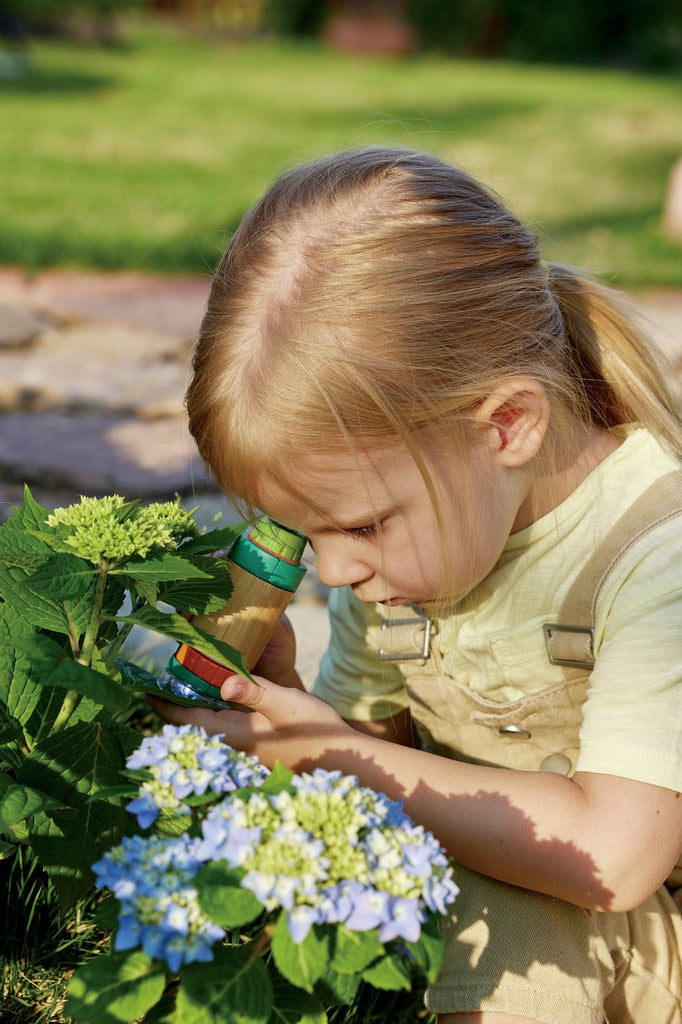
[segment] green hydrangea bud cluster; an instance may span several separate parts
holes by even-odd
[[[395,896],[406,898],[419,898],[422,880],[412,872],[406,870],[404,863],[404,848],[407,843],[418,845],[419,831],[414,829],[407,830],[399,828],[376,828],[367,843],[374,862],[373,873],[373,882],[376,887]]]
[[[199,530],[191,512],[186,511],[178,501],[141,506],[138,502],[126,502],[124,498],[117,494],[99,498],[82,497],[79,503],[56,509],[47,517],[47,525],[58,531],[62,541],[80,557],[97,565],[104,561],[113,563],[123,561],[135,556],[145,557],[153,547],[173,551],[183,538],[196,536]]]
[[[273,801],[283,821],[297,823],[315,838],[324,840],[325,854],[329,861],[329,878],[335,882],[349,876],[363,883],[369,881],[369,871],[365,855],[355,844],[358,835],[366,824],[366,798],[360,790],[348,791],[341,789],[333,789],[326,791],[307,790],[292,796],[286,792],[279,794]]]

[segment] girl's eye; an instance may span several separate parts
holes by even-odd
[[[355,537],[369,537],[376,536],[378,529],[377,524],[373,522],[362,526],[352,528],[345,531],[348,536]]]

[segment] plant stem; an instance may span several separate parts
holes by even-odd
[[[255,938],[250,945],[250,962],[259,957],[263,956],[270,948],[274,934],[275,929],[275,925],[272,923],[265,926],[261,932]]]
[[[67,622],[69,633],[69,637],[72,654],[74,660],[78,660],[81,653],[75,626],[71,618],[66,602],[62,602],[62,604]]]
[[[99,571],[95,581],[95,590],[88,623],[82,643],[80,656],[77,660],[82,664],[90,666],[99,631],[101,614],[110,563],[102,559],[99,566]]]
[[[134,623],[125,623],[119,630],[116,636],[108,646],[104,660],[104,663],[108,671],[112,670],[115,659],[123,643],[134,627]],[[139,597],[133,604],[131,610],[133,613],[146,603]]]
[[[111,642],[107,649],[106,656],[104,660],[104,664],[108,671],[112,670],[115,659],[123,643],[133,628],[133,624],[128,623],[121,627],[116,636]]]
[[[78,702],[80,695],[75,691],[67,691],[58,714],[50,728],[49,735],[56,733],[68,721]]]
[[[95,579],[95,586],[90,615],[79,654],[77,644],[74,648],[74,636],[71,637],[72,650],[76,661],[86,666],[90,666],[97,639],[99,632],[101,613],[109,568],[109,563],[103,560],[100,564],[98,573]],[[50,735],[59,731],[68,721],[76,707],[80,696],[76,691],[67,691],[60,709],[50,731]]]

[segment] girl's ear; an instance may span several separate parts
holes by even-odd
[[[519,467],[528,463],[538,452],[546,435],[550,410],[546,391],[539,382],[530,378],[518,378],[506,382],[489,395],[480,405],[475,416],[478,425],[483,430],[486,442],[504,466]]]

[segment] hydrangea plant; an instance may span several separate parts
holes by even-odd
[[[212,556],[233,544],[243,523],[201,533],[193,516],[176,501],[144,505],[117,495],[88,499],[51,512],[36,502],[27,488],[22,503],[0,527],[0,858],[10,858],[18,845],[28,845],[55,885],[63,907],[70,906],[93,885],[90,864],[122,836],[127,824],[126,813],[109,791],[121,782],[126,758],[139,739],[132,722],[145,691],[155,689],[154,677],[120,657],[122,644],[136,624],[183,643],[187,643],[243,672],[239,652],[196,629],[177,609],[195,613],[216,611],[225,605],[233,586],[224,560]]]
[[[72,980],[66,1009],[77,1021],[99,1024],[140,1019],[227,1024],[237,1020],[311,1023],[326,1021],[324,1006],[351,1001],[361,980],[382,989],[410,988],[415,970],[432,980],[439,970],[443,950],[437,924],[457,896],[452,867],[435,837],[407,817],[400,803],[360,785],[357,778],[322,769],[296,776],[279,765],[270,773],[262,764],[193,726],[166,726],[159,735],[145,738],[127,760],[127,768],[136,781],[133,793],[121,794],[139,829],[106,852],[93,866],[98,886],[111,892],[115,909],[108,917],[114,933],[111,951],[79,968]]]

